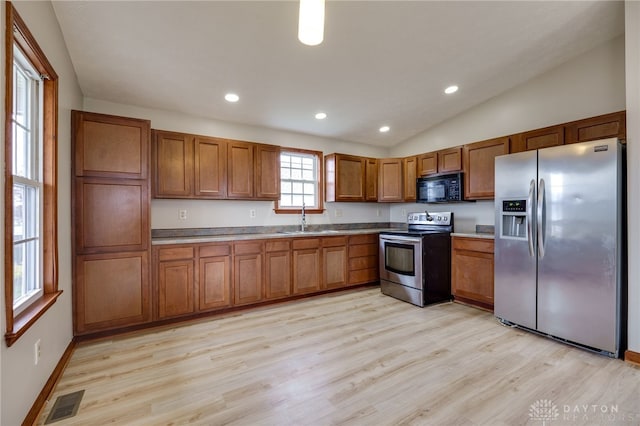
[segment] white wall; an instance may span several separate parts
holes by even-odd
[[[625,7],[626,65],[626,75],[627,143],[628,219],[628,257],[629,261],[628,270],[628,349],[640,354],[640,264],[637,260],[640,256],[640,225],[637,220],[640,216],[640,163],[640,111],[640,2],[634,1],[626,1]]]
[[[0,350],[1,409],[0,425],[17,425],[21,423],[72,339],[71,266],[71,251],[70,228],[71,224],[70,199],[70,110],[82,108],[82,96],[55,16],[50,2],[17,2],[13,3],[40,45],[59,76],[58,192],[59,268],[59,287],[64,293],[39,321],[26,332],[10,349],[2,342]],[[42,355],[38,366],[34,365],[34,342],[41,340]],[[2,47],[5,43],[4,18],[3,14]],[[4,292],[0,292],[0,306],[4,306]],[[2,330],[6,330],[4,312],[2,317]],[[1,7],[4,13],[5,4],[3,0]],[[4,211],[3,205],[0,211]]]
[[[625,109],[625,38],[621,36],[571,60],[560,66],[432,128],[425,132],[391,149],[391,156],[401,157],[484,140]],[[473,232],[476,225],[494,225],[493,202],[479,202],[475,204],[456,204],[436,205],[404,204],[392,205],[390,211],[391,221],[401,221],[405,212],[420,211],[426,207],[438,211],[454,211],[454,226],[456,232]]]
[[[292,147],[322,151],[326,154],[336,152],[375,157],[387,157],[387,150],[383,148],[277,130],[218,121],[158,110],[119,104],[94,99],[85,98],[83,110],[87,111],[149,119],[153,128],[271,144],[287,147]],[[299,224],[300,219],[299,215],[283,214],[275,215],[272,201],[184,200],[152,200],[152,229],[216,227],[263,226]],[[322,215],[307,214],[307,224],[319,224],[371,222],[389,221],[389,206],[375,203],[325,203],[326,212]],[[182,209],[187,210],[187,220],[180,220],[177,213]],[[249,218],[249,209],[256,209],[256,218]]]

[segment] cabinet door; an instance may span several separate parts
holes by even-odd
[[[335,201],[364,201],[365,195],[364,196],[365,186],[364,182],[365,176],[365,159],[361,157],[337,154],[335,161],[335,182],[336,194]]]
[[[275,299],[290,296],[292,291],[291,268],[291,251],[283,251],[267,252],[265,255],[265,294],[267,299]]]
[[[378,188],[379,192],[378,197],[378,202],[399,202],[403,201],[403,174],[402,159],[379,159],[379,181]]]
[[[72,123],[74,135],[73,139],[75,158],[74,164],[75,176],[87,176],[134,179],[147,179],[148,174],[150,135],[150,124],[149,120],[143,120],[100,114],[76,111],[72,111]]]
[[[227,198],[246,199],[254,198],[254,144],[236,141],[230,141],[228,147],[228,170],[227,193]]]
[[[460,239],[454,237],[453,243],[452,266],[452,293],[456,299],[469,303],[473,303],[488,309],[493,309],[494,297],[494,273],[493,250],[493,240]]]
[[[193,313],[195,309],[194,300],[194,263],[193,259],[183,259],[185,260],[162,261],[158,263],[158,315],[160,319],[168,318]]]
[[[464,193],[466,199],[494,199],[494,185],[495,187],[494,177],[495,157],[509,153],[509,137],[504,137],[486,141],[465,145],[463,149],[464,175],[465,182]]]
[[[438,173],[450,173],[457,172],[462,170],[462,147],[456,147],[452,148],[438,151],[437,155],[438,159]]]
[[[323,287],[329,289],[345,287],[347,284],[348,278],[347,265],[348,261],[346,244],[341,246],[327,247],[323,247],[323,254],[322,258],[323,266]]]
[[[293,248],[293,294],[301,294],[315,292],[321,290],[321,258],[320,239],[316,238],[306,238],[304,239],[295,239],[292,244]]]
[[[144,323],[151,320],[151,306],[148,253],[144,251],[112,254],[100,254],[76,256],[74,289],[73,293],[75,306],[74,315],[75,335],[83,334]]]
[[[569,123],[565,127],[565,144],[576,143],[607,138],[615,137],[619,139],[626,139],[626,111],[621,111],[615,113],[603,115]]]
[[[403,160],[404,164],[403,170],[404,170],[403,180],[404,186],[404,201],[415,201],[416,199],[417,157],[408,157]]]
[[[438,171],[438,158],[436,152],[421,154],[418,158],[418,173],[420,176],[424,176],[437,173]]]
[[[276,146],[260,144],[256,145],[255,156],[256,154],[255,174],[255,199],[277,200],[280,198],[280,148]]]
[[[373,158],[365,158],[365,201],[377,201],[378,197],[378,163],[377,159]]]
[[[194,164],[194,168],[195,188],[194,193],[196,198],[212,198],[217,199],[226,197],[227,185],[227,141],[223,139],[211,138],[196,136],[194,143],[195,147]]]
[[[193,167],[194,153],[194,137],[186,134],[154,130],[154,142],[152,147],[153,157],[153,163],[155,167],[153,183],[153,195],[157,198],[191,198],[193,194],[194,171]]]
[[[564,144],[564,125],[558,125],[522,133],[514,135],[514,139],[512,152],[517,152],[540,149]]]
[[[234,306],[259,302],[262,298],[262,254],[250,254],[246,255],[236,256],[234,260]]]
[[[204,257],[199,258],[198,291],[198,310],[203,311],[231,306],[231,255],[224,256]]]
[[[75,198],[74,202],[75,214],[75,251],[80,254],[123,251],[144,250],[148,249],[150,237],[148,181],[144,180],[89,178],[75,178]]]

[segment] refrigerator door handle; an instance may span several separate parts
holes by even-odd
[[[529,250],[529,253],[531,257],[535,256],[534,245],[532,232],[533,222],[533,207],[535,188],[536,183],[533,178],[530,183],[530,187],[529,192],[527,203],[528,203],[527,212],[527,238]]]
[[[541,178],[539,182],[538,189],[537,212],[537,226],[538,248],[538,253],[539,259],[543,259],[545,252],[545,246],[544,239],[545,235],[544,217],[545,195],[545,181]]]

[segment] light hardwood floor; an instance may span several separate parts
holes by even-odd
[[[57,396],[84,389],[85,394],[77,415],[55,425],[160,425],[164,424],[235,425],[543,425],[603,424],[640,424],[640,368],[499,324],[490,313],[454,303],[419,308],[380,294],[379,288],[369,288],[282,304],[184,325],[82,344],[76,350],[39,422],[43,423]],[[533,416],[532,405],[545,403],[556,409]]]

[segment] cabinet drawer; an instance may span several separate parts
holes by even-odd
[[[263,241],[253,241],[251,242],[244,242],[234,243],[234,252],[236,255],[253,254],[260,254],[262,251]]]
[[[349,270],[351,271],[364,269],[371,268],[378,268],[378,256],[366,256],[364,257],[358,257],[349,259]]]
[[[222,245],[213,245],[201,246],[199,249],[199,257],[227,256],[231,254],[231,247],[227,243]]]
[[[349,271],[349,284],[358,284],[363,283],[374,282],[379,280],[378,268],[370,268],[366,269],[363,269],[355,271]]]
[[[285,251],[286,251],[290,250],[291,246],[291,242],[287,240],[280,240],[276,241],[269,241],[265,243],[266,248],[265,249],[266,252]]]
[[[336,237],[322,238],[322,246],[325,247],[347,246],[347,238],[346,236],[344,237]]]
[[[158,260],[161,261],[173,260],[186,259],[192,259],[194,256],[194,248],[191,246],[188,247],[182,246],[180,247],[169,247],[157,249],[158,253]]]
[[[379,237],[377,233],[372,234],[354,235],[353,235],[349,237],[349,244],[351,245],[366,244],[377,244],[378,242]]]
[[[292,243],[293,249],[295,250],[302,249],[306,249],[319,248],[320,244],[320,239],[314,238],[316,239],[294,239]]]
[[[373,256],[378,254],[378,243],[374,244],[365,244],[353,246],[349,246],[349,257],[351,258],[365,256]]]
[[[487,239],[482,239],[459,237],[453,237],[453,250],[464,250],[481,252],[488,253],[494,253],[494,241]]]

